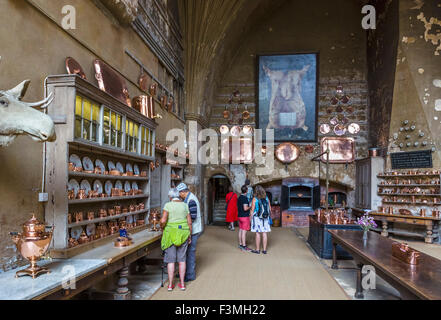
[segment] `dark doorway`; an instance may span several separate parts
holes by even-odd
[[[211,177],[208,183],[208,224],[219,225],[225,225],[226,211],[225,209],[226,203],[225,199],[228,192],[229,187],[231,184],[229,179],[224,175],[219,174]]]

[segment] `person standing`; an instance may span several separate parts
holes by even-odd
[[[188,205],[183,202],[179,197],[179,192],[175,189],[171,189],[168,194],[170,202],[166,203],[163,209],[163,214],[160,223],[163,232],[161,242],[161,249],[165,252],[164,263],[167,263],[167,267],[169,280],[168,291],[172,291],[174,287],[173,278],[175,267],[175,263],[179,262],[179,270],[180,282],[178,286],[181,290],[185,290],[184,277],[185,279],[187,250],[188,245],[191,241],[192,222]]]
[[[191,242],[187,251],[187,260],[185,282],[192,281],[196,279],[196,248],[197,242],[201,234],[202,230],[202,220],[201,215],[200,204],[196,196],[189,190],[188,186],[184,183],[180,183],[176,188],[178,191],[180,196],[188,206],[192,222],[192,229]]]
[[[229,224],[228,228],[232,231],[234,231],[234,224],[238,219],[237,197],[237,194],[233,192],[233,190],[232,186],[229,186],[229,192],[226,196],[226,222],[229,223]]]
[[[239,249],[246,251],[251,251],[251,249],[247,247],[246,242],[246,234],[250,229],[250,209],[249,202],[247,196],[248,189],[246,185],[241,187],[241,193],[242,193],[239,197],[237,201],[238,212],[239,228],[239,235],[238,233],[239,241]]]
[[[256,233],[256,250],[251,251],[254,253],[260,254],[260,247],[261,239],[262,237],[263,250],[263,254],[267,254],[267,233],[271,232],[270,221],[271,208],[269,200],[263,187],[259,185],[256,188],[256,197],[253,199],[250,212],[251,218],[251,232]]]

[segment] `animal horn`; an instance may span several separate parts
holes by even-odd
[[[30,80],[25,80],[12,89],[11,89],[5,92],[10,95],[11,95],[17,99],[17,100],[21,100],[25,94],[27,90],[30,83]]]
[[[29,107],[43,109],[47,108],[47,107],[53,100],[54,99],[53,92],[52,92],[43,100],[38,102],[32,103],[24,103],[25,105]]]

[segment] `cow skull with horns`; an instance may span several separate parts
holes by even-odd
[[[30,80],[25,80],[14,88],[7,91],[0,91],[0,147],[8,146],[18,135],[29,135],[33,140],[41,142],[50,141],[55,141],[56,137],[55,132],[54,123],[48,115],[33,108],[44,109],[54,100],[52,92],[48,97],[41,101],[34,103],[28,103],[21,101],[27,90]]]

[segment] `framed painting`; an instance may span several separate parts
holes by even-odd
[[[275,142],[291,141],[296,142],[317,142],[318,81],[318,53],[297,53],[297,54],[257,55],[257,97],[256,120],[256,128],[263,129],[263,139],[266,140],[266,129],[273,129]]]

